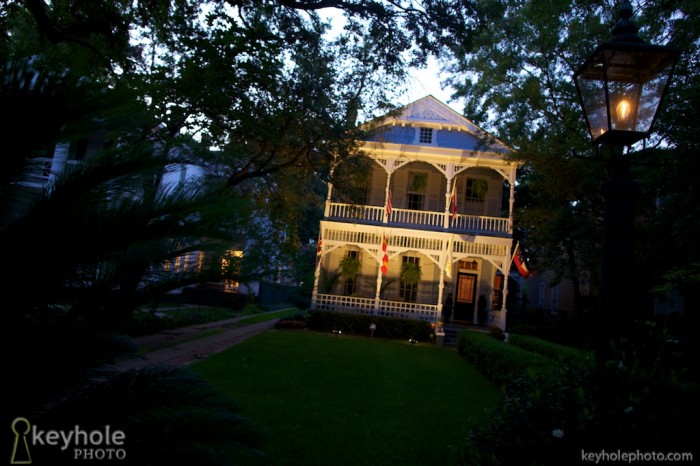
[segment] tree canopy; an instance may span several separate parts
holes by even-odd
[[[60,259],[63,271],[54,270],[55,291],[66,277],[96,284],[84,274],[96,266],[95,257],[88,257],[85,240],[70,242],[71,238],[89,238],[110,257],[123,257],[140,235],[154,235],[147,229],[166,214],[164,200],[143,195],[140,217],[114,217],[122,230],[133,228],[133,235],[123,234],[114,242],[102,217],[115,207],[103,201],[91,222],[105,229],[84,229],[88,216],[80,222],[59,222],[88,209],[84,202],[98,203],[94,197],[129,189],[135,173],[120,172],[121,162],[139,174],[139,183],[147,186],[149,178],[159,180],[168,164],[182,163],[198,167],[218,182],[204,184],[179,196],[179,214],[169,220],[176,231],[158,230],[163,246],[145,254],[143,248],[129,281],[131,289],[142,283],[136,271],[158,266],[181,252],[215,243],[220,247],[257,236],[258,257],[276,258],[286,251],[291,253],[312,234],[299,225],[318,196],[315,179],[328,180],[336,163],[359,159],[356,141],[361,137],[358,121],[388,111],[410,64],[419,64],[449,43],[467,43],[474,23],[472,2],[393,2],[199,1],[133,2],[110,0],[94,2],[25,0],[8,2],[0,17],[0,50],[3,60],[2,108],[11,118],[0,130],[4,141],[13,141],[13,150],[6,154],[2,181],[4,213],[3,239],[26,242],[33,237],[26,231],[52,231],[65,242]],[[95,172],[84,168],[65,175],[27,211],[19,207],[17,181],[25,178],[36,157],[50,158],[57,143],[76,141],[98,130],[110,144],[109,156],[95,159]],[[36,258],[24,252],[16,258],[17,282],[28,284]],[[344,23],[331,34],[330,7]],[[194,228],[189,241],[172,242],[183,235],[185,224]],[[123,279],[119,285],[104,285],[102,290],[127,287]],[[75,181],[80,177],[101,177],[101,181]],[[16,251],[34,250],[27,244],[20,244]],[[120,215],[136,211],[121,205]],[[266,217],[267,222],[250,222],[252,217]],[[65,231],[56,231],[52,221],[65,226]],[[154,211],[144,215],[145,202]],[[109,165],[114,171],[98,171]]]
[[[166,291],[206,278],[194,273],[165,270],[188,251],[205,251],[215,258],[253,238],[257,247],[246,252],[260,270],[235,264],[226,272],[265,274],[285,255],[292,257],[308,238],[317,236],[305,218],[318,224],[318,203],[336,164],[361,159],[356,145],[362,134],[358,122],[390,111],[410,64],[421,65],[429,53],[439,53],[447,44],[468,43],[473,27],[474,2],[256,1],[193,0],[147,1],[9,0],[0,8],[0,107],[6,117],[0,131],[5,147],[0,182],[0,241],[5,249],[3,295],[8,303],[3,335],[9,346],[23,348],[7,369],[17,381],[12,387],[13,413],[24,416],[82,381],[85,367],[124,350],[123,345],[111,346],[108,332],[120,332],[134,310]],[[52,181],[46,186],[35,179],[60,150],[79,145],[96,135],[101,146],[78,164],[66,162],[62,171],[44,174]],[[330,8],[345,20],[331,35]],[[299,266],[298,279],[308,284],[308,270]],[[183,183],[168,182],[182,172]]]
[[[517,215],[515,223],[528,259],[537,268],[555,270],[557,280],[567,276],[577,282],[582,272],[591,273],[595,283],[600,263],[602,210],[601,183],[609,177],[605,148],[596,149],[591,144],[572,78],[574,72],[596,46],[612,37],[610,30],[618,18],[619,2],[581,0],[559,1],[483,1],[478,3],[479,29],[471,44],[473,48],[457,53],[451,63],[449,84],[456,89],[454,96],[465,101],[465,114],[516,149],[514,156],[525,162],[519,174],[516,199]],[[640,234],[640,264],[655,264],[650,274],[657,284],[663,281],[662,274],[676,266],[687,267],[700,258],[695,242],[684,233],[697,230],[696,193],[698,185],[694,178],[698,140],[690,112],[697,108],[699,51],[698,6],[692,2],[664,2],[651,0],[632,2],[640,36],[649,43],[680,48],[682,52],[669,92],[651,138],[634,146],[628,156],[633,160],[634,174],[641,184],[643,194],[638,203],[639,217],[648,219]],[[660,248],[658,237],[674,236]]]

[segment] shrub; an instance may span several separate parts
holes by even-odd
[[[489,336],[499,341],[504,341],[505,339],[505,334],[501,328],[497,326],[493,325],[489,327]]]
[[[594,354],[575,348],[558,344],[532,336],[513,334],[509,334],[508,342],[511,344],[526,350],[534,352],[554,359],[562,363],[579,365],[590,364],[593,362]]]
[[[308,328],[321,331],[341,331],[345,333],[357,335],[370,335],[370,324],[375,323],[377,328],[373,334],[377,337],[403,339],[412,338],[419,341],[431,341],[433,329],[430,323],[421,320],[380,317],[363,314],[355,314],[313,310],[308,312],[307,324]]]
[[[470,433],[466,444],[460,453],[459,463],[464,466],[551,466],[581,462],[581,450],[590,451],[691,451],[700,433],[696,420],[700,414],[697,375],[694,371],[694,364],[683,348],[663,335],[643,335],[634,335],[616,351],[611,359],[586,366],[559,364],[557,369],[549,373],[529,373],[516,376],[506,386],[503,401],[489,423]],[[487,338],[493,346],[499,343]]]
[[[498,385],[503,386],[510,380],[526,370],[536,373],[550,372],[556,368],[557,362],[538,354],[533,353],[497,340],[484,333],[468,331],[459,333],[458,342],[458,352],[484,376]]]
[[[39,414],[38,423],[58,429],[76,425],[89,432],[107,425],[125,432],[125,460],[113,462],[121,465],[190,464],[219,466],[247,464],[254,459],[265,459],[265,454],[259,449],[263,444],[264,437],[261,431],[241,415],[241,409],[228,393],[208,382],[196,373],[185,369],[156,366],[124,371],[101,371],[98,377],[86,377],[83,384],[74,388]],[[42,464],[71,464],[72,450],[51,454],[51,460]],[[44,449],[38,449],[37,456],[46,461],[50,458],[43,457]],[[33,460],[36,453],[32,450]]]
[[[292,329],[303,329],[307,327],[308,312],[304,310],[298,310],[294,314],[278,320],[275,325],[275,328]]]
[[[275,328],[288,329],[298,329],[298,330],[306,328],[306,322],[303,320],[299,320],[291,318],[285,319],[279,319],[275,324]]]

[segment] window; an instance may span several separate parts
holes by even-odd
[[[474,201],[483,202],[485,198],[486,194],[488,190],[488,183],[485,179],[470,178],[466,178],[466,201]]]
[[[478,271],[479,267],[479,263],[475,260],[462,260],[460,261],[459,262],[459,269],[462,270],[471,270]]]
[[[407,190],[407,203],[406,208],[412,210],[423,210],[425,199],[425,194],[428,182],[428,174],[423,172],[409,172],[409,179]]]
[[[407,283],[402,280],[400,280],[399,294],[402,299],[407,302],[417,302],[417,283]],[[414,263],[419,266],[420,264],[418,257],[403,256],[403,263]]]
[[[551,287],[551,314],[553,314],[554,315],[558,313],[558,285]]]
[[[420,128],[419,135],[419,143],[422,144],[432,144],[433,140],[433,129],[431,128]]]
[[[357,275],[350,277],[346,277],[344,285],[344,293],[346,296],[350,296],[356,293],[358,286],[358,282]],[[347,258],[352,259],[359,261],[360,259],[358,251],[347,251]]]
[[[545,301],[545,287],[544,283],[540,283],[539,286],[538,306],[540,309],[544,309]]]

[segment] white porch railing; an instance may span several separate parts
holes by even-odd
[[[373,298],[366,298],[347,296],[324,294],[318,294],[315,300],[312,304],[312,308],[322,310],[372,315],[382,317],[388,317],[418,319],[434,323],[437,322],[437,305],[381,300],[380,299],[377,306],[377,301]]]
[[[332,203],[331,202],[329,216],[331,218],[337,218],[356,222],[361,221],[381,223],[383,220],[384,207],[370,206],[350,204]]]
[[[444,213],[437,212],[402,209],[393,209],[389,219],[389,223],[394,223],[412,225],[418,225],[433,228],[442,228],[445,216]]]
[[[449,219],[448,224],[450,230],[488,233],[507,234],[511,233],[509,218],[469,215],[457,214],[455,219]],[[424,211],[394,208],[388,219],[388,225],[410,226],[427,229],[443,229],[445,217],[450,215],[443,212]],[[335,203],[329,203],[329,214],[327,218],[357,223],[383,223],[384,206],[369,206]]]
[[[454,220],[451,220],[451,228],[459,230],[496,232],[503,233],[511,233],[509,219],[505,218],[467,215],[458,214]]]

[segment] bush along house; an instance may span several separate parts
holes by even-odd
[[[376,121],[376,128],[362,145],[363,151],[372,162],[369,174],[355,186],[336,186],[329,183],[324,215],[320,227],[312,305],[314,309],[426,320],[435,324],[447,321],[468,324],[495,325],[505,330],[507,289],[504,285],[511,265],[514,192],[517,165],[506,157],[512,150],[433,97],[427,96]],[[453,305],[443,307],[449,294]],[[355,197],[346,196],[348,191],[354,191]]]

